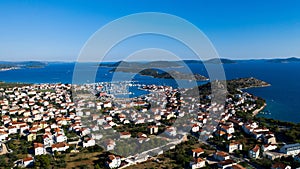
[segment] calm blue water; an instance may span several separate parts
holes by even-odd
[[[299,81],[300,77],[300,62],[284,63],[274,63],[263,61],[240,61],[235,64],[225,64],[224,68],[227,80],[242,77],[254,77],[265,81],[271,84],[273,86],[262,88],[247,89],[248,92],[266,99],[268,105],[265,110],[265,112],[271,112],[266,114],[259,114],[262,116],[287,121],[300,122],[300,91],[299,89],[300,85]],[[72,83],[72,78],[74,66],[74,63],[49,63],[46,67],[33,69],[22,69],[6,71],[0,71],[0,81],[11,82],[43,83],[55,83],[59,82],[64,83]],[[155,84],[170,85],[175,87],[179,85],[174,80],[166,79],[155,79],[151,77],[136,75],[128,73],[120,73],[120,77],[128,77],[132,78],[139,83],[146,84]],[[97,71],[96,81],[111,81],[113,74],[109,72],[110,68],[102,68]],[[199,64],[192,64],[194,63],[188,65],[193,72],[202,74],[207,76],[207,73],[203,65]],[[180,86],[189,87],[194,86],[188,81],[180,81]],[[133,89],[136,94],[143,94],[143,91],[140,91]],[[91,65],[91,70],[83,70],[87,73],[92,70],[94,65]],[[197,84],[203,83],[202,81]]]

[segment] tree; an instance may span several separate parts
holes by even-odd
[[[45,168],[49,168],[50,166],[51,161],[52,159],[50,155],[38,155],[40,156],[36,156],[35,159],[35,167]]]

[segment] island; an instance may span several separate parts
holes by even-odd
[[[172,70],[168,72],[160,72],[159,70],[151,69],[145,69],[139,72],[140,75],[148,76],[151,76],[155,78],[172,79],[189,80],[205,81],[209,80],[208,78],[202,75],[198,74],[193,74],[183,73],[178,71]]]
[[[47,64],[46,62],[32,61],[16,62],[9,62],[1,61],[0,64],[0,71],[7,71],[16,69],[33,68],[44,68]]]
[[[0,71],[6,71],[10,70],[19,69],[19,67],[17,66],[12,65],[0,64]]]
[[[101,67],[121,68],[129,68],[134,69],[134,68],[138,69],[147,68],[171,68],[182,67],[182,65],[175,61],[161,61],[143,62],[134,62],[121,61],[117,62],[104,62],[99,64],[98,66]]]
[[[277,59],[271,59],[267,60],[267,62],[278,63],[287,63],[296,62],[300,62],[300,59],[295,57],[289,57],[291,58]]]
[[[204,63],[215,64],[231,64],[236,63],[236,61],[228,59],[222,58],[215,58],[211,59],[204,61]]]

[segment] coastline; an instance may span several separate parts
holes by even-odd
[[[264,104],[261,108],[257,109],[252,112],[252,116],[255,116],[266,107],[267,104],[265,102]]]
[[[271,85],[272,84],[268,84],[264,85],[258,86],[253,86],[249,87],[239,88],[239,90],[244,90],[248,89],[257,88],[270,87]]]

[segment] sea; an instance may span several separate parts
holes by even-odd
[[[242,60],[235,63],[223,64],[223,67],[227,80],[246,77],[254,77],[272,84],[268,87],[246,89],[245,91],[265,99],[267,103],[265,109],[257,116],[260,116],[285,121],[300,123],[300,62],[292,62],[284,63],[270,62],[266,60]],[[39,68],[26,68],[4,71],[0,71],[0,81],[9,82],[36,83],[73,83],[73,75],[75,63],[65,62],[49,62],[45,67]],[[135,83],[142,84],[170,85],[168,86],[178,87],[178,81],[170,79],[157,79],[152,77],[139,75],[130,73],[123,73],[119,72],[117,77],[127,77],[123,79],[117,78],[117,80],[126,80],[129,76]],[[109,82],[116,79],[114,79],[115,73],[111,72],[109,67],[101,67],[96,70],[96,78],[86,83],[95,82]],[[203,64],[195,63],[188,63],[189,68],[192,72],[201,74],[208,77],[208,74]],[[196,85],[187,80],[181,80],[179,85],[188,88]],[[132,90],[133,96],[138,95],[145,94],[145,91],[140,90],[136,87],[129,89]],[[90,63],[90,70],[84,70],[86,74],[94,70],[96,65],[95,63]],[[196,86],[208,82],[197,82]]]

